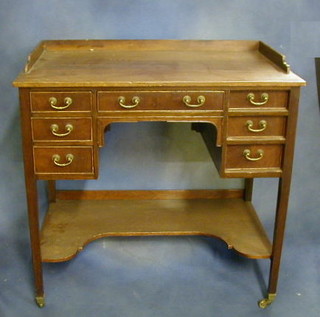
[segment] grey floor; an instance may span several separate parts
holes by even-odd
[[[180,317],[209,316],[222,317],[237,316],[320,317],[320,197],[319,193],[320,163],[320,121],[314,58],[320,56],[320,2],[316,0],[295,1],[279,0],[262,1],[250,0],[235,1],[201,0],[153,1],[143,0],[73,1],[69,0],[35,1],[1,0],[0,5],[0,242],[0,317],[32,316],[77,317],[87,316],[128,317],[143,316]],[[44,265],[45,287],[47,306],[40,310],[33,302],[33,288],[23,173],[17,90],[10,83],[22,68],[31,49],[42,39],[65,39],[71,38],[100,38],[255,39],[264,41],[285,54],[294,71],[307,80],[308,86],[302,89],[292,188],[277,300],[266,310],[259,309],[257,303],[266,291],[269,260],[248,260],[227,249],[223,242],[203,237],[106,238],[89,244],[74,260],[66,263]],[[58,182],[59,188],[110,189],[163,189],[236,188],[241,185],[241,180],[220,180],[200,137],[185,124],[141,123],[115,125],[107,136],[107,145],[101,151],[102,164],[99,181]],[[259,179],[255,181],[254,203],[268,234],[272,236],[275,203],[276,181],[271,179]],[[46,208],[45,183],[39,182],[41,217]]]

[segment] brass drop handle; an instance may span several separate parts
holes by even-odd
[[[50,128],[51,128],[51,131],[54,136],[60,137],[64,137],[70,134],[73,130],[73,125],[71,124],[66,124],[65,126],[65,130],[68,132],[62,133],[58,133],[59,129],[59,126],[56,124],[52,124]]]
[[[62,110],[66,109],[71,105],[73,101],[72,102],[72,98],[68,97],[64,98],[64,106],[57,106],[57,99],[54,97],[50,97],[49,99],[49,103],[52,108],[58,110]]]
[[[131,105],[127,105],[125,104],[126,100],[124,96],[120,96],[118,99],[119,105],[124,108],[129,109],[131,109],[137,106],[140,102],[140,98],[136,96],[135,95],[132,99],[132,103]]]
[[[245,158],[246,159],[250,161],[258,161],[262,159],[264,155],[264,151],[262,149],[258,149],[257,151],[258,155],[258,157],[251,157],[251,150],[249,149],[245,149],[243,152],[243,154]]]
[[[204,96],[201,95],[197,97],[197,100],[198,104],[190,104],[191,100],[191,97],[187,95],[183,97],[183,101],[185,105],[189,107],[196,108],[201,106],[204,105],[205,101],[206,100]]]
[[[73,161],[74,157],[72,154],[67,154],[66,157],[66,161],[68,162],[64,163],[60,163],[61,158],[60,155],[56,154],[55,153],[52,157],[53,162],[56,166],[63,167],[70,165]]]
[[[269,99],[269,97],[268,93],[262,93],[261,96],[261,100],[260,102],[254,101],[255,97],[255,94],[253,93],[249,93],[247,96],[247,100],[253,105],[257,106],[261,106],[267,103]]]
[[[246,123],[246,125],[247,129],[251,132],[257,133],[262,132],[267,128],[267,122],[264,120],[259,121],[259,125],[258,123],[259,128],[255,129],[254,127],[253,129],[253,121],[249,120]]]

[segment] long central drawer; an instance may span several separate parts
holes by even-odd
[[[174,110],[178,111],[193,110],[201,110],[222,111],[224,103],[224,91],[124,91],[118,90],[120,91],[102,91],[98,92],[98,111],[102,112],[111,111],[126,111],[130,110],[134,111],[145,110]]]

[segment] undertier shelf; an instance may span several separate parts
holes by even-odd
[[[55,203],[51,203],[42,228],[41,237],[42,262],[58,262],[70,260],[90,242],[97,239],[110,236],[137,236],[186,235],[203,235],[218,238],[224,241],[229,249],[233,249],[245,256],[251,258],[271,258],[271,244],[251,203],[236,198],[232,199],[185,199],[143,200],[59,200]]]

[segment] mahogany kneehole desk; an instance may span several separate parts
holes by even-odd
[[[89,241],[108,236],[160,235],[205,235],[222,239],[228,247],[249,258],[271,260],[268,293],[258,304],[263,308],[269,305],[275,298],[289,195],[300,86],[306,83],[291,71],[283,56],[262,42],[253,41],[99,40],[43,41],[30,55],[24,71],[14,82],[20,93],[26,186],[35,283],[36,300],[39,306],[44,306],[42,262],[57,262],[72,259]],[[99,172],[99,148],[104,145],[105,130],[114,122],[139,122],[141,121],[190,122],[193,129],[201,135],[222,178],[245,178],[244,190],[123,191],[55,191],[55,179],[96,179]],[[269,241],[251,202],[254,177],[278,177],[279,185],[273,239]],[[37,183],[39,179],[48,181],[50,206],[42,228],[39,229]]]

